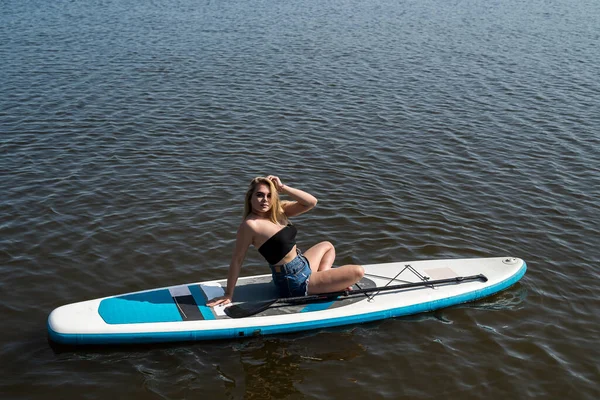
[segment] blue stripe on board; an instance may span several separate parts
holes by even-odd
[[[492,295],[510,287],[521,279],[526,272],[527,266],[525,261],[520,270],[514,275],[503,281],[491,286],[471,292],[447,298],[409,306],[346,317],[339,317],[317,321],[311,321],[268,326],[189,331],[142,333],[104,334],[63,334],[53,331],[48,324],[48,330],[50,339],[58,343],[67,344],[124,344],[162,342],[203,340],[233,338],[250,336],[254,334],[267,335],[293,332],[367,322],[389,318],[415,314],[452,306],[480,299]]]
[[[204,294],[200,288],[200,285],[196,284],[188,286],[188,287],[197,304],[201,314],[205,320],[212,320],[216,319],[216,318],[211,308],[206,306],[206,298]]]
[[[183,320],[168,288],[146,292],[108,298],[101,301],[98,310],[99,315],[108,324],[121,324],[142,323],[165,322],[174,322]]]
[[[300,312],[309,312],[320,311],[328,309],[333,304],[335,300],[330,300],[332,301],[326,301],[320,302],[310,303],[303,308]]]

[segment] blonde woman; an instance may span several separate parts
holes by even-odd
[[[279,178],[273,175],[266,177],[258,177],[253,179],[246,194],[245,203],[244,220],[238,228],[233,256],[229,267],[226,291],[224,295],[210,300],[208,306],[222,305],[231,303],[242,265],[249,247],[253,245],[267,261],[272,271],[273,280],[279,291],[281,297],[293,297],[344,290],[359,281],[365,273],[361,265],[346,265],[336,268],[332,268],[335,257],[335,247],[329,242],[320,242],[302,253],[296,244],[296,227],[289,223],[288,218],[296,216],[311,210],[317,203],[317,198],[301,190],[283,184]],[[280,201],[279,193],[292,197],[293,201]]]

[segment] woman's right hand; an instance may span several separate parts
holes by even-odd
[[[285,186],[281,181],[279,177],[272,175],[270,175],[266,177],[269,180],[275,185],[276,190],[280,193],[282,192],[284,186]]]
[[[206,305],[209,307],[213,307],[219,305],[223,305],[230,304],[232,301],[232,297],[228,295],[224,295],[224,296],[217,297],[210,300]]]

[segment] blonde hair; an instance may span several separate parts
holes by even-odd
[[[271,201],[270,199],[271,206],[268,217],[270,221],[276,224],[287,223],[287,217],[284,213],[283,206],[286,202],[280,200],[278,192],[273,182],[265,177],[256,177],[251,182],[245,196],[244,219],[246,219],[252,212],[251,199],[258,185],[263,184],[267,185],[270,189],[271,195]]]

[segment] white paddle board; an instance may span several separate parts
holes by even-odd
[[[510,257],[415,261],[365,265],[365,276],[353,289],[361,292],[302,304],[288,304],[277,302],[259,313],[241,318],[231,318],[225,312],[225,307],[206,307],[207,300],[223,294],[226,280],[191,283],[112,296],[70,304],[56,308],[49,314],[47,325],[50,339],[57,343],[74,345],[97,344],[116,344],[223,339],[286,333],[359,323],[426,312],[480,299],[492,295],[513,285],[525,274],[526,264],[522,259]],[[253,305],[278,297],[270,274],[238,278],[233,304],[244,309],[252,309]],[[461,280],[462,277],[471,277],[483,274],[484,278]],[[406,283],[416,283],[416,287],[405,288]],[[429,284],[436,281],[448,282],[439,284]]]

